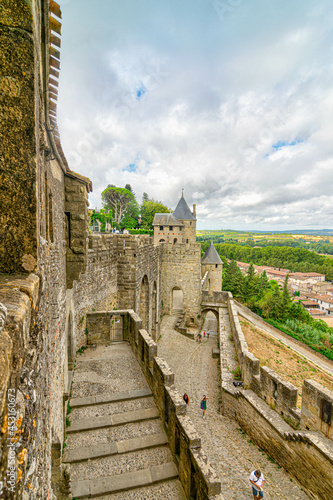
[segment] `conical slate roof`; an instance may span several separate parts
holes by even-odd
[[[185,200],[183,194],[182,195],[182,196],[178,203],[176,208],[174,212],[173,211],[173,216],[181,220],[196,220],[189,208],[186,201]]]
[[[223,264],[223,263],[214,246],[213,242],[212,241],[208,249],[203,257],[201,261],[202,264]]]

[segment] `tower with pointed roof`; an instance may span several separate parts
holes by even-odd
[[[154,234],[154,245],[165,242],[174,244],[179,243],[191,244],[196,243],[196,207],[194,203],[193,207],[193,211],[192,213],[182,193],[182,195],[177,205],[175,210],[172,214],[164,213],[156,213],[153,220]]]
[[[198,324],[201,310],[201,245],[196,242],[196,210],[194,204],[192,213],[182,193],[181,197],[173,213],[156,213],[153,221],[154,233],[154,245],[160,247],[160,257],[161,295],[162,313],[170,314],[175,311],[183,311],[185,315],[185,324],[194,326]]]
[[[206,288],[209,292],[218,291],[222,291],[222,277],[223,263],[212,241],[201,261],[202,274],[202,278],[206,277],[205,282],[207,283]]]
[[[196,243],[196,208],[193,204],[193,212],[191,212],[182,192],[182,195],[173,214],[173,216],[179,220],[183,225],[183,243],[189,244]]]

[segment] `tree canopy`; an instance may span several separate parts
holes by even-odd
[[[161,202],[152,199],[147,201],[143,201],[141,208],[141,214],[142,226],[147,229],[151,228],[153,221],[155,213],[168,213],[172,211]]]
[[[242,262],[288,269],[292,272],[316,272],[325,274],[327,280],[333,280],[333,259],[318,254],[302,248],[296,248],[285,246],[269,246],[262,248],[255,248],[245,245],[241,245],[237,243],[216,243],[215,247],[221,258],[234,259]],[[201,243],[202,247],[205,252],[209,245],[207,241]]]
[[[103,203],[105,208],[112,208],[114,217],[114,220],[118,225],[121,221],[127,206],[130,202],[134,202],[135,198],[132,192],[127,189],[123,188],[111,187],[107,187],[102,193],[102,197]]]
[[[286,333],[300,340],[316,350],[320,352],[330,359],[333,359],[333,354],[332,350],[333,342],[333,328],[329,327],[323,320],[315,320],[296,298],[293,300],[288,289],[288,281],[289,275],[287,275],[282,291],[275,280],[268,281],[265,271],[260,276],[255,273],[253,266],[250,266],[247,274],[244,276],[238,267],[236,262],[233,260],[224,266],[223,290],[231,291],[234,297],[244,303],[252,310],[266,319],[266,320]]]

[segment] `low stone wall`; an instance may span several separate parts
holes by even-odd
[[[295,424],[299,423],[299,418],[296,418],[297,414],[297,407],[298,389],[290,383],[285,380],[271,369],[267,367],[261,367],[259,370],[259,360],[248,350],[248,346],[239,321],[237,311],[231,293],[228,297],[228,304],[229,316],[236,350],[242,373],[243,382],[245,388],[251,388],[256,394],[262,398],[276,410],[280,414],[289,417]]]
[[[110,313],[97,312],[87,315],[87,324],[90,328],[89,335],[96,340],[98,330],[102,325],[103,333],[105,339],[106,324],[110,324],[110,314],[115,314],[123,316],[123,339],[129,342],[151,389],[168,437],[172,453],[178,466],[179,476],[188,499],[192,497],[200,500],[212,499],[221,492],[221,485],[216,474],[209,464],[206,456],[201,447],[201,440],[191,420],[186,414],[187,407],[180,394],[174,386],[174,374],[165,361],[157,356],[157,345],[142,327],[141,318],[132,310],[123,310]]]
[[[305,380],[303,385],[302,394],[302,400],[301,417],[303,425],[306,429],[314,429],[322,432],[328,438],[333,439],[332,419],[333,393],[315,381],[309,380]]]
[[[203,304],[208,303],[212,304],[210,303],[221,305],[227,301],[229,292],[221,291],[214,291],[211,293],[208,291],[202,291],[202,302]]]
[[[327,431],[329,426],[320,424],[324,412],[327,419],[329,415],[329,405],[333,402],[332,393],[315,382],[308,380],[304,382],[302,393],[302,414],[296,407],[298,389],[267,367],[259,367],[259,360],[249,352],[239,321],[235,305],[230,292],[227,298],[230,322],[236,349],[242,372],[245,390],[234,387],[232,378],[226,367],[225,331],[220,330],[220,348],[222,395],[222,408],[223,414],[235,419],[254,441],[301,483],[310,496],[320,499],[328,500],[332,497],[333,477],[333,444]],[[294,430],[287,422],[299,425],[302,430]]]

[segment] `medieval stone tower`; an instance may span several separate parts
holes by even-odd
[[[222,287],[222,273],[223,265],[222,261],[215,248],[215,247],[212,241],[209,247],[201,261],[202,271],[202,278],[206,280],[207,282],[205,289],[210,292],[217,291],[221,291]]]
[[[155,214],[153,223],[154,229],[154,244],[161,247],[161,300],[162,312],[167,314],[181,310],[185,312],[185,323],[189,325],[197,325],[201,310],[201,279],[200,244],[196,243],[196,212],[194,204],[192,213],[182,193],[182,195],[173,214]]]

